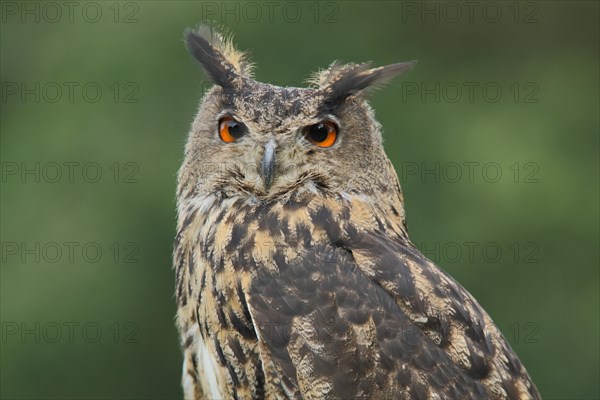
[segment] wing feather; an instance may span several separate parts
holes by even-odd
[[[323,245],[307,249],[305,256],[287,262],[281,253],[275,255],[277,270],[259,270],[253,278],[247,300],[255,326],[259,333],[264,350],[261,354],[263,361],[275,368],[275,375],[282,381],[287,379],[288,390],[297,398],[426,398],[436,393],[442,398],[452,397],[457,398],[480,397],[486,393],[483,385],[454,362],[445,350],[433,342],[407,315],[397,303],[394,295],[379,282],[363,273],[349,249],[331,245]],[[404,288],[406,293],[414,293],[400,278],[398,289]],[[385,273],[390,266],[383,265],[379,268]]]

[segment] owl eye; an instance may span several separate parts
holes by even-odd
[[[312,143],[318,146],[323,148],[330,147],[335,143],[337,137],[338,131],[338,127],[333,121],[325,120],[313,125],[306,127],[304,134],[305,138]]]
[[[232,143],[236,141],[240,138],[246,133],[246,129],[245,125],[240,122],[236,121],[233,117],[229,116],[225,116],[219,120],[219,135],[222,140],[227,143]]]

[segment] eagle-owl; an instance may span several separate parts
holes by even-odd
[[[364,96],[369,89],[412,67],[412,62],[372,68],[367,64],[334,64],[313,76],[307,88],[280,87],[253,80],[252,66],[245,54],[236,50],[229,37],[205,26],[185,34],[186,45],[215,85],[204,96],[190,132],[178,178],[177,200],[178,218],[174,255],[176,273],[177,323],[184,353],[183,384],[185,398],[236,399],[396,399],[539,398],[539,393],[516,355],[486,312],[464,288],[415,249],[408,236],[402,194],[396,172],[383,150],[381,128]]]

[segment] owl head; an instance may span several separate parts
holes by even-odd
[[[372,69],[369,64],[335,64],[313,75],[307,88],[282,87],[256,81],[252,76],[252,65],[245,54],[235,49],[230,39],[210,26],[203,26],[196,30],[186,31],[185,40],[189,51],[201,65],[214,85],[203,97],[186,146],[184,162],[179,175],[179,197],[198,197],[213,194],[228,197],[240,197],[259,202],[288,201],[309,196],[328,195],[375,195],[398,188],[396,175],[383,149],[381,131],[365,96],[366,92],[404,71],[411,69],[415,62],[400,63]]]

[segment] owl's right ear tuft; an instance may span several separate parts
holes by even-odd
[[[237,50],[233,44],[231,38],[220,32],[210,25],[205,24],[194,30],[190,29],[185,32],[185,42],[189,52],[200,63],[211,80],[216,84],[224,88],[228,89],[233,87],[235,79],[240,76],[251,77],[252,65],[248,60],[245,53]]]
[[[328,69],[313,76],[309,82],[314,86],[323,91],[324,95],[323,105],[323,109],[332,109],[343,103],[345,99],[355,94],[375,89],[401,73],[411,70],[416,64],[416,60],[414,61],[393,64],[381,67],[371,68],[371,63],[355,64],[347,64],[343,65],[336,62],[331,65]]]

